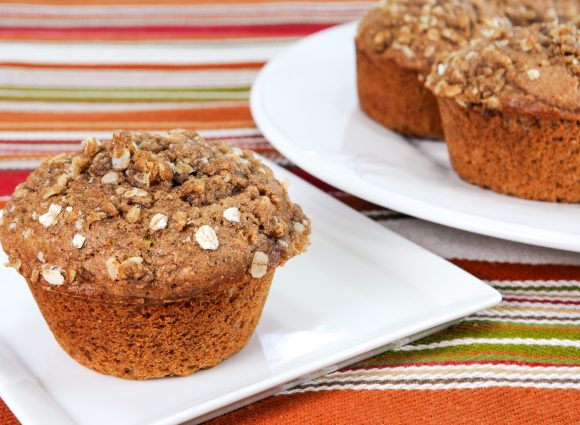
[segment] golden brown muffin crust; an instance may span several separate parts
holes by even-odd
[[[496,28],[509,25],[508,21],[497,16],[494,11],[485,1],[446,0],[398,0],[396,1],[383,1],[379,8],[371,10],[361,22],[357,37],[357,48],[367,51],[370,57],[387,60],[393,60],[403,67],[427,73],[433,60],[440,54],[455,50],[464,45],[472,38],[480,26],[485,26],[491,33]]]
[[[370,60],[365,51],[357,51],[356,55],[357,71],[357,90],[361,109],[370,117],[388,128],[407,135],[425,137],[442,138],[443,134],[437,102],[434,96],[418,79],[417,72],[399,66],[393,61],[384,60],[380,62]]]
[[[233,148],[225,143],[207,143],[195,133],[176,129],[165,136],[146,133],[115,132],[112,141],[100,142],[93,138],[84,140],[82,153],[56,156],[44,162],[15,192],[7,206],[0,232],[1,242],[11,261],[30,282],[49,290],[112,301],[157,302],[189,298],[213,287],[262,275],[305,249],[310,225],[300,208],[289,200],[286,188],[275,179],[270,169],[262,165],[251,152]]]
[[[526,27],[517,27],[512,30],[507,30],[492,43],[476,41],[470,46],[453,53],[433,67],[427,81],[427,86],[438,96],[452,98],[464,107],[481,106],[491,110],[510,110],[573,119],[580,119],[580,37],[575,27],[567,24],[538,24]]]

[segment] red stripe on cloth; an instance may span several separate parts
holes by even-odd
[[[158,35],[164,37],[171,35],[180,38],[184,36],[191,37],[212,37],[225,38],[229,36],[296,36],[309,34],[336,25],[336,23],[322,23],[320,24],[284,24],[216,26],[166,26],[96,27],[0,27],[0,38],[9,38],[14,37],[19,38],[23,36],[41,39],[45,36],[61,36],[68,37],[73,36],[85,39],[124,35],[129,34],[134,35],[138,38],[156,39]]]
[[[4,171],[0,172],[0,196],[4,196],[11,195],[17,185],[25,180],[31,171],[29,170],[16,170],[12,171]]]
[[[462,268],[481,279],[506,281],[517,280],[531,280],[535,281],[542,280],[580,280],[580,266],[572,265],[536,264],[525,264],[494,262],[460,259],[450,259],[451,262]]]
[[[206,64],[48,64],[34,63],[12,62],[0,62],[0,67],[10,67],[40,69],[51,69],[108,70],[145,70],[168,71],[197,70],[221,70],[244,69],[259,69],[264,66],[264,62],[248,62],[228,63]]]

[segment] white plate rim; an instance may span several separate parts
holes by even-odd
[[[389,191],[384,188],[380,190],[368,183],[362,185],[339,178],[341,167],[328,162],[321,161],[319,156],[309,155],[287,138],[270,118],[262,102],[262,93],[265,82],[271,75],[278,62],[306,44],[320,37],[326,37],[333,32],[350,30],[357,25],[358,21],[340,25],[324,30],[300,40],[270,60],[262,69],[254,81],[250,95],[250,106],[253,117],[258,127],[266,139],[287,158],[314,176],[338,188],[375,204],[435,223],[487,236],[533,245],[576,252],[580,252],[580,238],[576,235],[555,230],[534,228],[530,226],[463,212],[446,208]],[[531,206],[535,201],[529,201]]]

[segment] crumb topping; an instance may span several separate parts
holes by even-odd
[[[580,27],[580,2],[576,0],[382,0],[379,7],[370,11],[361,23],[357,37],[357,47],[371,53],[373,57],[395,60],[402,66],[420,71],[420,78],[429,72],[431,65],[449,53],[467,46],[473,40],[497,39],[501,32],[514,26],[527,26],[535,24],[568,24]]]
[[[357,37],[357,47],[370,49],[375,55],[394,60],[406,67],[427,73],[434,60],[440,55],[457,49],[464,45],[477,34],[491,37],[498,28],[511,25],[507,19],[496,14],[494,9],[486,1],[480,0],[467,1],[461,0],[395,0],[393,1],[382,1],[379,8],[372,10],[362,22]]]
[[[42,284],[47,289],[112,300],[116,299],[169,300],[190,297],[213,286],[260,276],[303,251],[307,245],[310,226],[300,208],[289,200],[286,188],[274,178],[273,173],[249,152],[222,142],[206,142],[193,132],[175,130],[164,136],[150,133],[114,132],[112,141],[100,141],[95,138],[86,139],[79,154],[58,155],[47,160],[30,175],[26,182],[17,187],[4,212],[0,229],[2,244],[13,264],[21,264],[21,273],[31,282]],[[17,231],[10,230],[11,223],[18,223]]]
[[[489,109],[514,109],[523,110],[533,107],[536,112],[556,111],[574,116],[580,113],[580,37],[576,28],[568,24],[536,24],[525,27],[517,27],[505,31],[492,42],[474,41],[471,45],[449,55],[433,68],[427,80],[427,86],[438,96],[452,98],[462,106],[479,105]]]
[[[495,9],[499,15],[506,16],[515,26],[525,26],[537,23],[552,22],[557,21],[559,17],[557,6],[558,1],[552,0],[487,0]]]

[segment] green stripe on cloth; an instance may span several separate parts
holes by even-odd
[[[9,101],[28,101],[61,102],[79,101],[86,102],[200,102],[223,101],[248,101],[250,87],[231,87],[227,88],[221,87],[212,88],[202,87],[164,88],[66,88],[0,87],[0,100]]]
[[[508,345],[474,344],[469,346],[455,347],[449,347],[409,352],[386,352],[368,360],[357,363],[353,367],[363,367],[416,363],[430,363],[434,364],[452,362],[457,363],[475,361],[481,362],[488,361],[512,361],[530,363],[537,363],[575,365],[580,365],[580,349],[571,347],[551,347],[516,345]]]
[[[575,340],[580,342],[580,328],[562,327],[556,325],[552,325],[547,328],[538,327],[531,325],[522,326],[514,329],[510,329],[505,326],[498,325],[494,326],[484,326],[480,323],[474,323],[470,324],[464,322],[446,332],[436,334],[411,344],[411,346],[420,345],[452,340],[462,338],[494,338],[509,339],[518,338]]]

